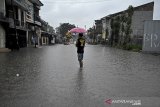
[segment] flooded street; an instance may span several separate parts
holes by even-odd
[[[18,51],[7,53],[0,53],[0,107],[130,107],[130,104],[109,105],[105,103],[105,100],[110,99],[123,99],[127,98],[141,100],[142,104],[140,107],[159,107],[160,103],[157,102],[160,100],[160,56],[153,55],[127,51],[96,45],[95,46],[89,45],[85,46],[84,61],[84,68],[80,71],[77,58],[76,47],[73,45],[55,45],[53,46],[45,46],[41,48],[25,48]]]

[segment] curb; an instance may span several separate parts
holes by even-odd
[[[0,48],[0,53],[12,52],[11,51],[11,50],[7,48]]]

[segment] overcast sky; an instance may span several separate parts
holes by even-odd
[[[41,18],[48,22],[50,25],[54,27],[54,28],[59,26],[60,23],[67,23],[74,24],[79,27],[83,27],[86,25],[87,30],[88,28],[93,26],[94,20],[96,20],[108,15],[111,14],[127,9],[129,5],[136,6],[137,6],[154,1],[152,0],[41,0],[41,2],[45,5],[41,7],[40,14]],[[155,4],[154,11],[154,16],[153,18],[157,20],[160,20],[160,14],[158,14],[158,12],[160,9],[160,0],[154,0]]]

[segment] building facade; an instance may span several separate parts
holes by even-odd
[[[144,26],[144,21],[147,20],[152,20],[153,18],[153,14],[154,2],[152,2],[136,7],[130,7],[126,10],[113,14],[111,14],[102,18],[101,17],[102,23],[102,38],[107,42],[112,45],[121,45],[129,43],[134,44],[142,45],[143,38]]]
[[[99,20],[95,20],[95,30],[94,35],[93,39],[94,37],[94,42],[99,43],[100,43],[100,42],[102,38],[101,39],[102,35],[102,20],[101,19]]]
[[[42,31],[43,33],[42,26],[42,20],[40,17],[39,13],[41,6],[43,6],[42,2],[39,0],[1,0],[0,3],[0,49],[5,48],[14,49],[18,49],[20,48],[34,45],[33,40],[33,38],[37,38],[37,45],[41,45],[45,42],[47,44],[54,42],[50,39],[54,36],[50,36],[44,39],[43,37],[42,39]],[[47,24],[47,34],[54,35],[54,31],[53,27],[52,27]]]
[[[108,38],[110,38],[111,34],[111,17],[110,16],[106,16],[106,17],[101,18],[102,22],[102,42],[107,43],[108,42]]]
[[[132,42],[133,43],[137,44],[142,45],[143,38],[144,32],[144,22],[147,20],[153,20],[153,16],[154,2],[150,2],[152,3],[145,4],[134,8],[134,12],[132,18],[132,24],[131,29],[132,27],[132,32],[131,36]]]
[[[9,21],[9,25],[8,29],[5,30],[7,30],[6,39],[6,47],[12,49],[18,49],[24,47],[28,46],[27,45],[26,40],[27,40],[26,35],[27,30],[26,26],[26,22],[25,15],[26,11],[28,10],[26,5],[25,0],[20,0],[22,1],[16,0],[6,0],[6,17],[7,17]]]
[[[55,31],[53,27],[49,25],[46,21],[42,20],[41,21],[42,24],[41,31],[42,29],[41,33],[42,31],[41,36],[42,40],[41,41],[42,45],[48,45],[55,44]]]
[[[41,5],[42,6],[44,5],[38,0],[26,0],[26,1],[28,8],[28,12],[26,12],[26,19],[28,31],[27,32],[27,46],[31,46],[34,45],[35,42],[34,43],[33,38],[34,38],[38,39],[36,41],[37,41],[37,45],[41,45],[42,44],[41,41],[42,37],[41,39],[41,24],[42,26],[41,21],[41,19],[39,13]]]
[[[160,29],[159,31],[160,25],[160,20],[147,20],[146,22],[145,20],[144,27],[144,31],[143,46],[142,50],[143,52],[152,53],[156,53],[160,54]]]
[[[0,3],[0,49],[5,48],[6,48],[6,33],[5,29],[8,23],[8,20],[6,18],[6,13],[5,0],[1,0]]]

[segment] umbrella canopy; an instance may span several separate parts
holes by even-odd
[[[80,28],[76,27],[78,28],[74,28],[69,31],[69,32],[74,33],[86,33],[88,31],[84,30],[86,29]]]

